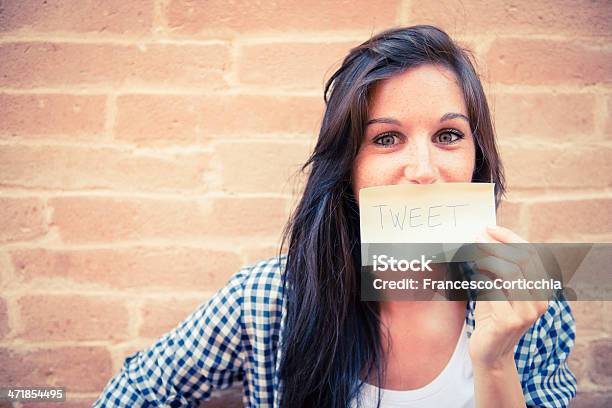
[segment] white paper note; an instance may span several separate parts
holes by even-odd
[[[494,183],[436,183],[427,185],[415,184],[406,184],[365,188],[360,190],[359,197],[361,238],[362,243],[470,243],[489,226],[496,225]]]

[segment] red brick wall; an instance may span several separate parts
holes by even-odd
[[[181,320],[243,264],[273,254],[282,227],[299,191],[299,177],[291,177],[313,146],[322,113],[322,86],[347,50],[383,28],[429,22],[440,26],[474,50],[490,98],[511,191],[498,219],[532,241],[609,241],[612,237],[612,7],[608,1],[441,1],[287,1],[275,2],[155,0],[60,1],[6,0],[0,6],[0,373],[0,384],[62,385],[69,388],[73,406],[88,406],[130,352],[144,347]],[[578,343],[571,362],[581,384],[576,407],[596,407],[612,400],[612,305],[600,301],[574,305],[578,328]]]

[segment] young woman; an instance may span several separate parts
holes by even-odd
[[[494,182],[497,204],[504,191],[503,174],[486,99],[470,59],[445,33],[430,25],[388,30],[353,48],[325,87],[326,108],[316,148],[306,164],[309,174],[304,194],[286,229],[288,253],[239,270],[211,299],[149,349],[128,357],[121,372],[111,380],[95,406],[195,406],[208,398],[213,390],[226,388],[236,380],[244,381],[244,406],[261,407],[461,407],[566,407],[576,392],[576,382],[566,363],[574,341],[574,321],[566,301],[534,301],[360,302],[360,264],[358,192],[363,187],[409,183]],[[500,275],[523,272],[525,254],[519,250],[499,255],[504,260],[488,271]],[[500,227],[483,231],[482,242],[526,242],[511,231]]]

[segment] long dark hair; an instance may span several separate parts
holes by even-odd
[[[351,183],[351,170],[360,146],[366,121],[369,94],[376,83],[418,65],[439,64],[455,73],[464,96],[471,128],[476,141],[476,162],[472,182],[495,182],[496,204],[504,193],[503,172],[495,143],[494,132],[487,101],[469,52],[457,46],[447,34],[433,26],[415,26],[384,31],[351,50],[340,67],[326,83],[324,96],[326,107],[316,147],[301,171],[309,172],[303,195],[284,232],[283,243],[288,242],[287,261],[283,276],[287,312],[283,335],[280,368],[282,407],[332,407],[345,408],[359,392],[360,378],[376,372],[378,378],[384,378],[380,330],[380,316],[377,302],[360,302],[360,257],[359,214]]]

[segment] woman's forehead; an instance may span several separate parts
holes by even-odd
[[[381,81],[375,85],[370,94],[368,106],[369,120],[381,116],[424,116],[444,114],[448,112],[454,112],[467,115],[464,97],[456,76],[450,69],[437,65],[422,65],[408,70]]]

